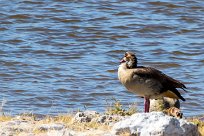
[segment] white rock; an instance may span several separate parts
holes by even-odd
[[[115,135],[119,135],[123,133],[126,133],[135,134],[138,136],[198,136],[198,131],[196,126],[191,123],[187,122],[186,120],[180,119],[179,120],[173,117],[168,116],[160,112],[151,112],[149,113],[138,113],[134,114],[128,118],[119,122],[114,125],[112,129],[112,133]]]

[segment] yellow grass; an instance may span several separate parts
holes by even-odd
[[[87,122],[74,122],[73,120],[73,116],[69,115],[59,115],[59,116],[55,118],[56,123],[57,122],[60,122],[64,124],[69,128],[71,128],[75,130],[80,130],[80,131],[92,129],[100,129],[105,130],[109,129],[108,125],[106,125],[99,123],[95,121]]]
[[[204,136],[204,121],[199,120],[199,118],[190,118],[192,119],[188,119],[188,121],[193,123],[193,124],[197,125],[200,136]]]
[[[97,121],[85,122],[77,122],[73,120],[74,116],[75,115],[70,114],[66,114],[55,116],[46,116],[43,118],[39,120],[34,114],[26,114],[26,113],[15,117],[7,116],[0,116],[0,122],[4,122],[14,120],[21,120],[28,121],[30,126],[34,127],[30,131],[36,135],[40,135],[41,133],[45,133],[48,131],[46,130],[42,130],[37,126],[41,126],[39,125],[43,124],[60,123],[64,125],[65,125],[66,128],[78,131],[84,132],[92,130],[98,130],[107,131],[111,130],[111,127],[107,124],[109,123],[98,123]],[[114,100],[108,108],[105,114],[113,115],[115,114],[123,116],[130,115],[134,114],[136,112],[136,108],[135,105],[130,105],[130,106],[127,110],[123,108],[122,104],[118,100],[114,99]],[[20,132],[16,131],[15,134],[18,135],[25,133],[24,131]],[[119,119],[113,119],[113,121],[117,121]],[[98,115],[97,115],[95,116],[100,116]]]
[[[74,122],[73,120],[73,116],[68,114],[69,115],[59,115],[55,117],[52,117],[48,116],[41,120],[35,123],[37,124],[35,125],[44,124],[57,123],[61,123],[65,125],[66,127],[67,128],[78,131],[82,131],[81,132],[93,129],[108,130],[110,130],[110,127],[107,125],[95,122],[96,121],[86,122]],[[32,131],[36,134],[38,134],[46,132],[45,130],[34,129],[36,130]]]
[[[0,115],[0,122],[10,121],[12,118],[11,116],[6,116],[2,115],[1,117]]]

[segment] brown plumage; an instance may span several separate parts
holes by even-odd
[[[134,53],[128,52],[126,52],[125,55],[121,61],[121,63],[118,70],[118,76],[120,81],[127,89],[127,90],[145,98],[145,112],[149,112],[149,99],[158,99],[164,97],[168,97],[178,99],[185,101],[185,100],[178,91],[177,88],[181,88],[181,89],[185,90],[185,85],[178,81],[166,75],[160,71],[151,67],[137,66],[137,59]]]

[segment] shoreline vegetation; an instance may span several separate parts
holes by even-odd
[[[86,136],[112,136],[111,130],[114,124],[118,122],[127,118],[135,113],[139,113],[138,112],[135,105],[131,105],[128,109],[124,109],[120,102],[114,99],[114,102],[108,107],[104,113],[98,113],[95,111],[79,111],[75,113],[59,114],[61,115],[53,116],[45,115],[41,116],[32,114],[24,114],[13,116],[6,115],[2,114],[0,117],[0,136],[29,136],[75,136],[79,135]],[[194,124],[198,127],[199,135],[204,136],[204,115],[199,116],[184,118],[184,119]],[[128,136],[132,134],[124,132],[118,136]]]

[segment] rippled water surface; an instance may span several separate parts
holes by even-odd
[[[125,88],[120,84],[117,78],[117,70],[119,62],[125,51],[131,51],[137,53],[139,64],[154,67],[175,78],[185,83],[188,88],[189,93],[181,92],[186,99],[186,102],[181,102],[182,109],[187,116],[203,114],[204,106],[204,83],[204,2],[201,0],[196,0],[178,1],[168,0],[161,2],[151,0],[143,1],[134,1],[112,0],[108,1],[98,0],[97,1],[91,0],[88,1],[78,0],[71,2],[64,0],[49,0],[45,1],[35,0],[0,0],[0,7],[0,98],[1,101],[6,102],[3,107],[4,112],[8,112],[14,114],[25,112],[31,112],[41,114],[50,114],[65,113],[71,110],[82,109],[86,108],[92,110],[103,111],[107,105],[106,100],[114,97],[127,106],[131,103],[137,102],[139,110],[143,110],[143,100],[133,94],[127,92]]]

